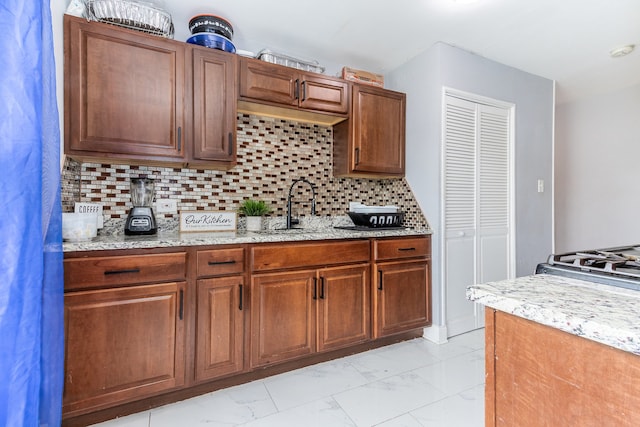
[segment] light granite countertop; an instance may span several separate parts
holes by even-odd
[[[511,314],[616,348],[640,355],[640,292],[628,289],[605,285],[553,275],[541,274],[496,282],[491,282],[469,286],[466,293],[468,299],[492,308]]]
[[[234,232],[182,233],[177,230],[160,230],[156,235],[148,236],[127,236],[122,233],[99,235],[90,241],[63,242],[63,248],[64,252],[158,248],[190,246],[277,242],[327,240],[367,238],[378,237],[396,237],[415,236],[431,234],[431,229],[423,229],[423,230],[399,228],[395,230],[374,230],[358,231],[326,227],[322,228],[310,228],[299,230],[285,230],[275,229],[256,232],[249,232],[242,230]]]

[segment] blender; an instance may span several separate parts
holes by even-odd
[[[157,230],[157,224],[153,213],[152,206],[154,195],[154,180],[149,178],[132,178],[130,184],[130,189],[131,199],[133,206],[130,211],[126,220],[125,231],[125,235],[145,235],[156,234]]]

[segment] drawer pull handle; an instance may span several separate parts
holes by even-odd
[[[306,81],[304,81],[301,83],[302,91],[302,101],[306,101]]]
[[[228,261],[209,261],[208,264],[210,266],[219,265],[223,265],[234,264],[237,262],[234,260],[230,260]]]
[[[299,79],[297,79],[295,80],[294,95],[294,99],[298,100],[299,98]]]
[[[135,269],[115,270],[108,270],[104,272],[104,275],[111,275],[122,274],[135,273],[139,273],[141,269],[137,268],[133,268]]]
[[[325,299],[325,278],[323,277],[321,277],[321,284],[320,299]]]
[[[378,290],[382,291],[383,289],[383,274],[382,270],[378,270],[379,277],[378,284]]]
[[[407,248],[398,248],[399,251],[414,251],[417,249],[414,247],[411,247]]]
[[[355,148],[355,165],[359,165],[360,161],[360,150],[359,148]]]
[[[231,156],[233,155],[233,136],[232,132],[229,132],[228,135],[228,155]]]
[[[313,300],[317,300],[318,299],[317,294],[317,279],[318,278],[314,277],[313,294]]]
[[[183,320],[183,316],[184,300],[184,291],[181,289],[179,292],[179,319],[182,320]]]
[[[241,283],[239,286],[239,310],[242,311],[243,309],[243,286]]]

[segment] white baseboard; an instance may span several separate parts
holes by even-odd
[[[423,333],[423,337],[429,341],[438,344],[443,344],[448,342],[447,337],[447,330],[446,326],[442,325],[433,325],[433,326],[425,328]]]

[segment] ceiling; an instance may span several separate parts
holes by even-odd
[[[161,0],[173,19],[176,40],[186,40],[190,35],[188,28],[189,19],[196,14],[209,13],[222,16],[234,26],[233,41],[237,49],[258,52],[264,48],[298,58],[316,60],[327,69],[325,74],[338,75],[343,65],[383,74],[393,70],[438,42],[450,44],[506,65],[557,81],[557,102],[567,102],[640,84],[640,0],[480,0],[467,6],[450,0],[216,0]],[[637,50],[622,58],[611,58],[608,51],[626,44],[637,44]]]

